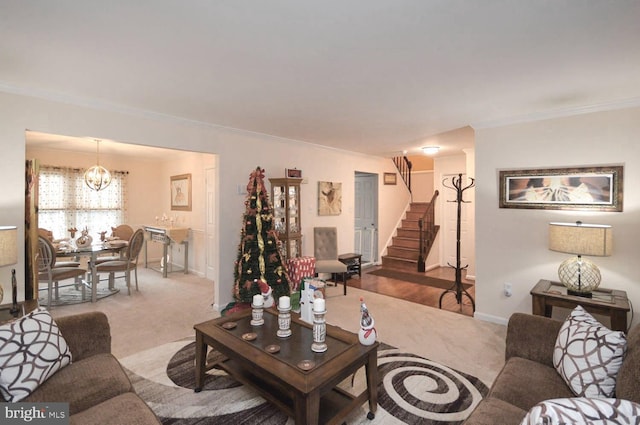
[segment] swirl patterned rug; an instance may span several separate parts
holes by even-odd
[[[240,384],[220,370],[214,369],[208,372],[203,390],[199,393],[194,393],[195,379],[194,368],[195,344],[191,338],[158,347],[120,360],[128,372],[136,391],[151,407],[165,424],[232,425],[293,425],[294,421],[279,411],[250,389]],[[347,418],[346,424],[444,424],[451,425],[461,423],[488,392],[488,388],[479,379],[410,353],[405,353],[381,343],[378,353],[379,384],[378,388],[379,406],[374,420],[368,420],[366,416],[368,411],[366,403]],[[356,395],[365,388],[364,369],[357,372],[354,380],[348,379],[339,384],[344,389]],[[213,351],[210,356],[219,354]]]

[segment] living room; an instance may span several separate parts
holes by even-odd
[[[640,253],[640,190],[633,182],[640,181],[640,95],[636,77],[627,77],[632,89],[607,79],[627,69],[635,69],[636,50],[629,48],[618,56],[608,56],[606,46],[610,29],[588,30],[586,25],[566,41],[567,49],[556,53],[557,44],[545,38],[527,49],[517,45],[523,56],[481,51],[482,57],[501,58],[519,57],[527,65],[501,75],[505,84],[477,85],[482,88],[474,99],[481,109],[501,112],[491,116],[469,115],[465,104],[473,103],[464,97],[466,85],[445,85],[446,97],[436,97],[440,104],[426,114],[418,108],[405,116],[444,122],[439,112],[447,108],[449,98],[464,98],[456,105],[465,121],[451,120],[446,130],[472,126],[475,145],[464,153],[438,160],[433,174],[439,190],[443,175],[461,172],[475,178],[476,186],[470,195],[474,231],[472,272],[475,278],[475,322],[505,325],[514,312],[532,313],[531,290],[540,279],[556,279],[558,266],[568,255],[548,250],[548,228],[551,221],[611,224],[613,231],[613,255],[594,259],[602,273],[602,287],[626,291],[633,306],[640,305],[640,295],[634,265]],[[257,166],[265,168],[267,177],[282,177],[286,168],[300,168],[310,184],[303,187],[303,223],[307,231],[315,225],[337,226],[341,234],[353,234],[353,175],[357,171],[377,174],[396,173],[388,156],[316,144],[311,141],[218,124],[213,113],[192,118],[164,113],[163,106],[180,104],[188,95],[157,101],[157,108],[147,109],[110,102],[81,92],[63,93],[7,75],[0,78],[0,139],[5,152],[0,158],[0,173],[4,188],[0,211],[0,224],[18,226],[18,252],[24,252],[24,164],[27,157],[26,131],[72,136],[100,138],[125,143],[200,153],[215,156],[216,194],[214,212],[216,219],[213,310],[221,310],[232,298],[233,274],[245,197],[237,188],[246,185],[249,173]],[[623,209],[619,212],[500,208],[499,171],[611,165],[624,166]],[[410,197],[397,187],[380,184],[380,248],[391,237]],[[340,216],[316,217],[317,181],[343,182],[343,212]],[[168,176],[194,171],[168,164],[150,190],[162,196],[150,211],[138,211],[135,221],[142,224],[167,211]],[[369,142],[368,136],[392,111],[374,112],[366,122],[351,133],[360,146]],[[619,27],[628,29],[621,39],[638,39],[627,19],[634,14],[618,10]],[[20,255],[16,266],[20,300],[24,298],[25,259]],[[441,68],[474,77],[474,65],[482,61]],[[259,74],[252,85],[239,84],[248,92],[276,76]],[[142,86],[116,73],[113,93],[123,86]],[[351,238],[339,238],[339,252],[349,252],[354,248]],[[530,61],[529,56],[545,49],[550,46],[547,61]],[[272,118],[272,122],[302,122],[297,114]],[[271,92],[278,104],[298,104],[289,97]],[[368,104],[385,104],[381,99],[395,100],[388,92],[378,98],[368,98]],[[11,291],[7,277],[9,268],[2,268],[5,297]],[[551,83],[535,93],[535,75]],[[399,82],[414,81],[403,74],[392,74],[394,88]],[[424,92],[427,98],[440,91],[411,87],[410,93]],[[591,58],[590,67],[571,53],[576,50]],[[420,65],[421,73],[438,67],[439,60]],[[212,69],[199,65],[192,67],[215,80]],[[406,138],[419,148],[424,139],[416,134]],[[313,252],[312,237],[304,238],[304,252]],[[268,122],[271,103],[259,101]],[[428,261],[445,266],[440,252]],[[611,67],[589,74],[599,62]],[[427,39],[436,40],[457,36],[448,32],[448,37],[437,34]],[[611,55],[622,45],[613,43],[607,47]],[[599,87],[598,95],[586,93],[587,87]],[[505,296],[504,284],[511,284],[512,296]],[[636,315],[628,316],[631,326],[640,322]],[[585,82],[583,87],[570,86],[573,79]],[[376,83],[359,91],[373,93]],[[194,261],[201,261],[202,250],[193,254]],[[410,58],[419,58],[424,53],[414,50]],[[522,101],[506,102],[517,95],[523,95]],[[567,13],[567,25],[578,18]],[[349,123],[356,118],[341,110]],[[521,103],[529,107],[528,113],[516,107]],[[491,60],[507,71],[507,63]],[[467,45],[458,39],[457,52]],[[396,129],[400,132],[405,122],[399,120]],[[575,41],[592,36],[584,45]],[[292,91],[299,80],[290,78]],[[404,144],[395,140],[399,153]],[[337,127],[343,120],[328,121]],[[23,71],[19,60],[16,75]],[[465,49],[470,56],[478,49]],[[567,312],[554,312],[560,319]],[[102,87],[102,79],[91,86]],[[243,62],[242,70],[253,67]],[[461,52],[452,57],[463,60]],[[512,38],[501,35],[494,40]],[[594,17],[590,22],[605,22]],[[541,16],[559,16],[550,12]],[[306,109],[296,105],[296,112]]]
[[[465,171],[478,182],[475,192],[476,266],[476,318],[504,323],[513,312],[531,310],[530,290],[540,278],[554,279],[558,265],[565,257],[547,250],[546,231],[549,222],[579,220],[612,225],[614,234],[614,254],[598,260],[603,276],[602,286],[625,290],[634,305],[639,303],[640,292],[634,282],[632,267],[638,254],[638,232],[637,225],[640,196],[637,187],[627,184],[624,188],[624,211],[620,213],[499,209],[498,169],[540,168],[623,163],[626,182],[637,180],[638,148],[634,142],[640,109],[633,107],[476,130],[475,160]],[[152,146],[207,152],[218,155],[217,170],[219,181],[218,216],[221,230],[218,237],[219,263],[215,299],[222,306],[231,301],[232,281],[223,277],[232,276],[240,227],[239,218],[243,208],[243,195],[237,193],[237,186],[245,184],[250,170],[258,164],[267,170],[283,170],[291,167],[282,158],[299,158],[294,165],[303,170],[310,180],[351,182],[355,171],[395,172],[394,166],[388,159],[332,150],[255,134],[206,127],[194,129],[192,124],[143,118],[115,112],[99,110],[13,94],[3,93],[0,97],[6,113],[2,125],[2,134],[7,146],[1,168],[6,186],[3,206],[4,222],[20,224],[23,220],[24,200],[22,185],[25,155],[25,129],[35,129],[54,134],[87,134]],[[387,217],[399,217],[407,201],[406,194],[396,199],[387,186],[381,185],[381,241],[395,230]],[[352,234],[353,220],[346,214],[336,217],[318,218],[317,225],[334,225]],[[507,282],[513,284],[513,297],[504,297],[502,286]],[[348,252],[352,246],[351,240],[340,240],[340,251]],[[343,198],[347,203],[354,195],[345,186]],[[23,279],[23,262],[16,266],[19,281]],[[305,251],[312,252],[311,241],[306,239]],[[151,220],[160,211],[152,211],[146,220]],[[315,195],[307,191],[312,208]],[[157,191],[167,187],[165,181]],[[243,155],[237,154],[239,145]]]

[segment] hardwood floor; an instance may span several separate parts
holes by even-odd
[[[438,288],[434,288],[423,285],[390,278],[372,275],[368,272],[381,268],[378,266],[363,269],[361,279],[356,275],[348,280],[348,287],[353,287],[433,307],[438,308],[439,300],[444,290]],[[441,309],[463,314],[469,316],[473,316],[473,310],[469,297],[463,296],[461,306],[457,303],[455,293],[449,293],[444,296]],[[424,275],[451,281],[453,286],[455,280],[455,272],[453,268],[446,267],[442,267],[425,272]],[[472,297],[475,297],[475,286],[473,281],[466,280],[463,273],[463,283],[468,283],[472,285],[467,291]]]

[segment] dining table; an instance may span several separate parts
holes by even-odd
[[[127,246],[127,242],[121,241],[117,242],[113,241],[101,241],[86,247],[78,247],[74,244],[61,244],[56,251],[56,257],[74,257],[78,259],[85,256],[88,260],[88,265],[91,277],[82,283],[86,285],[91,289],[91,302],[97,302],[97,291],[99,280],[99,276],[96,267],[96,259],[102,254],[113,253],[118,253],[121,255]],[[115,289],[110,288],[112,293],[119,292]]]

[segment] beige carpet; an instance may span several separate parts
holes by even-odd
[[[410,352],[477,377],[487,385],[491,384],[504,363],[504,354],[506,327],[481,321],[465,316],[349,287],[347,296],[342,296],[342,285],[327,287],[327,322],[354,332],[359,328],[359,298],[364,297],[370,312],[375,320],[380,340],[406,352]],[[194,335],[193,325],[220,316],[212,310],[213,298],[213,283],[192,274],[172,273],[165,280],[157,271],[139,268],[139,290],[128,297],[123,280],[116,280],[116,286],[125,290],[95,303],[86,303],[51,308],[54,317],[86,311],[98,310],[106,313],[110,320],[112,335],[112,350],[119,359],[132,354]]]

